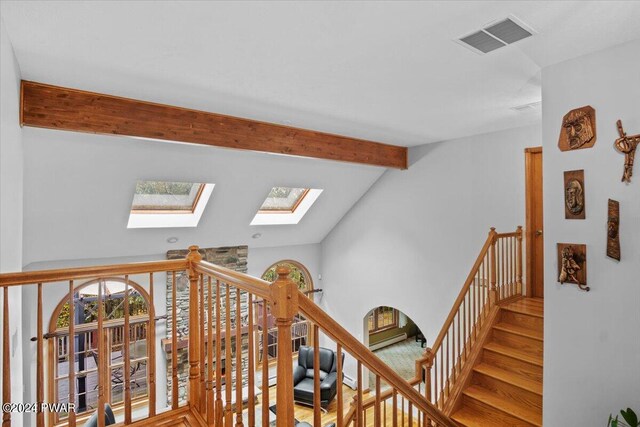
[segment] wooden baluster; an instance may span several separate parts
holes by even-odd
[[[404,402],[404,396],[401,395],[401,405],[400,403],[401,412],[400,410],[401,416],[401,420],[400,425],[403,426],[405,425],[404,418],[405,420]]]
[[[225,329],[225,396],[226,400],[225,411],[225,419],[224,423],[225,427],[231,427],[233,423],[232,401],[232,361],[231,332],[231,317],[230,288],[229,284],[226,284],[225,309],[226,316]]]
[[[194,267],[203,259],[198,250],[198,246],[193,245],[189,247],[189,254],[187,255],[189,278],[189,333],[188,346],[189,368],[189,385],[188,389],[189,397],[189,404],[194,408],[200,408],[200,393],[199,382],[200,372],[199,365],[201,361],[200,356],[200,330],[201,328],[199,306],[198,289],[199,276]]]
[[[319,331],[318,326],[314,324],[313,327],[313,359],[314,381],[314,401],[313,405],[314,413],[314,427],[321,427],[321,413],[320,390],[320,371],[319,367],[320,363],[319,346]]]
[[[68,362],[69,394],[68,403],[75,403],[75,319],[74,282],[70,279],[68,292],[69,296],[68,300],[69,308],[69,334],[68,351],[69,357]],[[75,427],[76,423],[76,415],[74,410],[68,412],[69,422],[69,427]]]
[[[449,365],[450,357],[449,336],[449,331],[447,331],[446,336],[446,369],[445,374],[446,372],[446,392],[445,396],[449,396],[450,386],[450,382],[449,380],[451,375],[450,373],[450,369]]]
[[[467,343],[468,335],[467,337],[468,323],[468,306],[467,302],[468,292],[464,297],[462,303],[463,325],[463,350],[464,360],[466,361],[468,354],[468,347]]]
[[[490,248],[490,264],[489,268],[490,278],[490,288],[489,303],[489,307],[491,307],[498,301],[498,296],[496,291],[497,275],[497,268],[496,245],[496,235],[495,228],[492,227],[490,233],[492,237],[492,242]]]
[[[363,421],[362,425],[364,426],[367,426],[367,409],[364,409],[362,419],[363,417]]]
[[[171,383],[172,393],[172,409],[178,409],[178,389],[179,385],[178,378],[178,352],[177,333],[178,335],[177,326],[177,306],[176,273],[174,270],[172,273],[172,335],[171,339],[172,345],[171,363],[172,371],[172,379]]]
[[[124,340],[123,344],[124,380],[124,402],[125,410],[124,421],[125,425],[131,424],[131,394],[130,361],[130,322],[129,299],[129,280],[128,275],[125,275],[125,285],[124,302],[123,306],[124,310],[124,319],[123,336]]]
[[[208,344],[205,340],[205,329],[204,325],[206,325],[205,310],[205,294],[204,290],[205,286],[203,275],[201,273],[198,280],[200,297],[199,306],[200,311],[199,314],[200,318],[199,325],[200,332],[199,343],[200,379],[200,405],[199,410],[202,415],[207,411],[207,397],[206,374],[206,366],[205,362],[206,358],[206,349]]]
[[[461,358],[462,354],[461,347],[461,332],[460,334],[461,326],[461,312],[462,307],[459,307],[456,315],[457,321],[457,349],[455,354],[457,358],[456,364],[458,369],[456,376],[460,373],[461,367]]]
[[[298,312],[298,296],[299,292],[296,284],[289,278],[290,268],[284,265],[280,265],[275,269],[278,276],[277,280],[271,285],[272,307],[275,316],[278,330],[277,375],[278,379],[276,387],[277,397],[277,411],[276,418],[281,425],[294,425],[293,382],[293,354],[291,344],[291,327],[293,318]]]
[[[156,344],[155,340],[156,336],[156,331],[155,314],[153,273],[149,273],[149,297],[151,303],[149,307],[149,320],[147,334],[147,355],[148,359],[147,363],[148,367],[149,395],[148,408],[149,416],[152,417],[156,415],[156,361],[155,357],[156,353]]]
[[[215,417],[215,425],[219,427],[223,427],[223,413],[222,390],[222,376],[221,372],[222,366],[222,348],[221,343],[222,339],[221,324],[222,321],[220,295],[220,281],[216,279],[216,334],[215,336],[216,346],[216,402],[214,411]]]
[[[207,296],[208,300],[207,307],[207,319],[206,323],[207,327],[207,346],[206,344],[207,368],[206,399],[206,420],[208,425],[210,426],[214,425],[215,421],[214,388],[213,387],[214,380],[213,367],[214,341],[218,341],[213,337],[213,312],[212,289],[212,281],[210,276],[207,276]]]
[[[517,289],[516,291],[519,295],[523,295],[522,272],[522,245],[523,233],[522,226],[518,226],[517,229],[518,236],[517,234],[516,255],[516,273]]]
[[[38,283],[37,286],[37,358],[36,400],[39,406],[44,402],[44,359],[43,336],[43,318],[42,283]],[[36,423],[37,427],[44,427],[44,413],[39,407],[36,416]],[[9,371],[4,372],[8,375]]]
[[[362,384],[362,364],[359,359],[357,362],[357,411],[356,409],[357,417],[357,427],[364,427],[363,420],[363,413]]]
[[[384,403],[383,401],[383,426],[386,427],[387,422],[386,421],[386,407],[387,409],[386,399]]]
[[[411,401],[409,401],[408,404],[408,425],[411,427],[413,427],[413,409]],[[420,418],[418,415],[418,425],[420,421]]]
[[[336,353],[337,357],[337,420],[337,427],[344,427],[343,412],[343,371],[342,352],[342,348],[341,344],[337,343]]]
[[[107,354],[105,350],[105,344],[104,340],[106,336],[103,326],[103,318],[104,314],[103,309],[103,289],[104,283],[101,279],[98,283],[98,301],[97,305],[98,317],[97,321],[98,335],[98,367],[97,365],[99,382],[98,387],[98,402],[97,415],[98,427],[105,427],[105,395],[104,397],[105,388],[110,389],[110,376],[105,371]]]
[[[236,391],[236,427],[243,427],[242,413],[243,409],[242,398],[242,359],[241,361],[242,353],[242,345],[241,302],[241,294],[240,289],[236,287],[236,314],[235,343],[236,379],[235,383]]]
[[[262,314],[263,312],[262,321],[262,394],[263,398],[262,411],[262,426],[267,427],[269,424],[269,375],[268,352],[268,324],[267,299],[262,300],[263,307]]]
[[[248,311],[248,376],[249,374],[248,383],[248,419],[249,427],[255,427],[255,368],[254,361],[255,363],[254,344],[254,323],[253,300],[253,296],[250,292],[247,297]]]
[[[514,239],[512,236],[509,240],[509,256],[510,278],[509,280],[510,284],[510,296],[513,296],[515,293],[514,284],[515,286],[515,264],[514,247],[515,247],[514,243]]]
[[[380,406],[381,402],[380,397],[381,390],[380,377],[381,376],[377,375],[375,377],[375,390],[376,396],[375,396],[374,419],[374,426],[379,427],[381,423],[380,422]]]
[[[397,427],[397,411],[398,413],[397,404],[397,391],[394,387],[393,389],[392,396],[392,427]]]

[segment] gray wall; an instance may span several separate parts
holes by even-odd
[[[322,242],[323,308],[361,341],[366,341],[363,318],[372,308],[383,305],[395,307],[411,318],[424,333],[429,343],[434,340],[487,236],[490,227],[495,226],[500,231],[511,231],[524,222],[524,148],[541,145],[540,130],[538,126],[521,128],[417,147],[411,150],[411,167],[404,171],[387,171]]]
[[[23,157],[21,129],[19,125],[19,102],[20,72],[4,23],[0,17],[0,91],[1,95],[0,108],[0,233],[0,272],[20,271],[22,267],[23,181]],[[20,326],[22,297],[19,287],[9,290],[9,300],[10,314],[9,321],[10,329],[12,398],[12,402],[22,402],[22,352],[21,339],[22,331]],[[16,413],[12,415],[13,426],[22,426],[22,416]]]
[[[640,167],[636,157],[635,174],[630,185],[621,183],[624,157],[613,149],[613,142],[617,137],[616,120],[621,118],[628,134],[640,134],[640,40],[562,63],[543,70],[544,206],[545,226],[545,313],[544,426],[604,426],[609,414],[630,406],[640,411]],[[594,148],[561,153],[557,147],[562,118],[569,110],[589,104],[596,110],[597,140]],[[587,244],[589,293],[578,291],[575,285],[560,285],[557,281],[557,242]],[[585,169],[586,220],[565,220],[563,201],[563,171]],[[618,262],[606,257],[607,198],[620,201],[621,250],[623,258]]]

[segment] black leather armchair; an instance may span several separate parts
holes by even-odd
[[[314,401],[314,367],[313,362],[314,356],[314,352],[313,348],[306,346],[300,346],[298,357],[298,364],[294,369],[293,375],[294,385],[294,401],[308,405],[313,405]],[[322,408],[326,408],[335,397],[337,393],[337,387],[342,384],[342,378],[338,380],[336,371],[337,367],[337,355],[334,351],[324,348],[319,348],[319,356],[320,364],[319,368],[320,392],[320,400]],[[344,362],[344,352],[342,358]]]

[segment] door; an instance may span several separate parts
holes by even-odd
[[[543,298],[544,294],[544,256],[543,207],[543,181],[542,158],[542,147],[536,147],[525,149],[525,171],[526,177],[525,181],[526,191],[526,261],[527,296],[534,297]]]

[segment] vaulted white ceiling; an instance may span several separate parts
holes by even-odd
[[[539,121],[539,113],[516,113],[510,108],[540,100],[540,68],[639,37],[640,2],[497,1],[493,2],[235,2],[137,1],[120,2],[2,1],[0,10],[24,79],[205,110],[401,145],[410,146],[525,125]],[[244,244],[269,246],[319,242],[382,174],[385,169],[332,162],[149,141],[24,128],[25,151],[25,264],[35,261],[154,254],[175,246],[165,242],[168,236],[180,237],[178,246]],[[211,182],[217,186],[197,229],[126,229],[134,182],[139,179]],[[248,225],[272,185],[305,186],[325,190],[305,218],[296,226],[254,227]],[[535,36],[481,57],[452,41],[510,13],[538,31]],[[250,238],[258,231],[264,235],[258,241]]]
[[[530,124],[539,117],[513,112],[511,107],[540,100],[540,68],[548,65],[639,37],[640,2],[630,1],[540,1],[354,2],[262,1],[255,2],[111,1],[2,1],[2,14],[25,79],[185,106],[381,141],[398,145],[414,145]],[[451,41],[511,13],[538,31],[538,35],[481,57]]]

